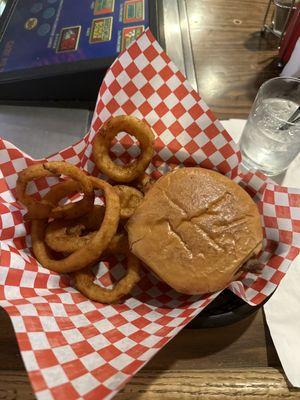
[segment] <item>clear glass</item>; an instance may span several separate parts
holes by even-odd
[[[300,151],[300,108],[300,79],[294,78],[278,77],[267,81],[260,87],[241,137],[240,144],[243,165],[248,169],[253,169],[260,170],[267,175],[271,176],[279,174],[285,170]],[[293,122],[287,121],[294,115]],[[294,121],[296,114],[299,121]]]
[[[274,0],[275,9],[274,12],[274,18],[272,22],[273,24],[273,29],[277,34],[281,35],[285,27],[287,18],[289,14],[289,12],[293,2],[292,0]],[[295,6],[294,9],[296,8]]]

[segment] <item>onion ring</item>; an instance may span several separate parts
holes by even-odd
[[[80,248],[86,246],[87,242],[95,236],[97,232],[93,231],[86,234],[87,235],[80,236],[82,229],[86,229],[86,226],[82,225],[76,225],[71,226],[71,233],[68,233],[68,228],[66,224],[58,225],[61,221],[59,220],[55,220],[47,226],[45,238],[45,241],[48,247],[52,250],[59,253],[65,253],[70,254],[74,252]],[[104,250],[103,255],[118,254],[118,253],[122,254],[126,248],[126,236],[124,232],[120,232],[115,234],[112,239],[107,248]],[[99,226],[103,222],[99,219]],[[69,221],[75,223],[75,221]]]
[[[120,199],[120,204],[121,208],[120,213],[120,218],[122,219],[126,219],[130,218],[133,214],[135,210],[141,202],[143,198],[143,194],[138,190],[132,187],[123,185],[114,186],[115,189],[119,195]]]
[[[73,220],[67,220],[57,219],[49,223],[46,229],[45,236],[45,242],[51,249],[57,252],[71,253],[84,246],[95,236],[96,232],[92,232],[99,229],[104,216],[105,208],[95,204],[93,208],[88,214]],[[119,185],[114,187],[120,198],[120,218],[127,219],[132,215],[143,198],[143,194],[136,189],[128,186]],[[83,234],[86,231],[90,232]]]
[[[144,122],[132,116],[116,116],[118,117],[113,117],[104,123],[96,135],[93,145],[93,154],[95,162],[98,168],[110,178],[118,182],[130,182],[142,175],[150,162],[154,152],[153,146],[154,140],[154,135],[150,127]],[[115,138],[118,133],[124,131],[136,137],[136,139],[140,141],[141,152],[140,156],[131,164],[124,166],[120,166],[114,163],[110,157],[109,152],[111,141]]]
[[[78,249],[87,245],[88,241],[92,239],[96,234],[96,230],[98,230],[103,220],[105,212],[105,207],[97,205],[94,205],[92,211],[84,216],[73,220],[66,220],[58,219],[49,223],[46,229],[45,236],[45,241],[48,247],[57,252],[73,253]],[[91,231],[83,235],[86,230]]]
[[[57,219],[49,223],[46,229],[45,236],[45,241],[48,247],[54,251],[58,252],[69,253],[69,254],[86,245],[95,235],[100,226],[104,216],[105,208],[95,204],[93,208],[88,214],[73,220],[67,220]],[[132,215],[143,198],[142,193],[132,187],[122,185],[114,186],[114,187],[120,198],[120,218],[127,219]],[[110,244],[111,246],[114,239],[114,237]],[[87,230],[88,232],[84,234]]]
[[[87,212],[92,205],[94,200],[93,187],[87,175],[83,173],[80,169],[73,165],[62,161],[56,161],[52,162],[48,162],[33,165],[23,170],[19,175],[17,180],[16,189],[17,199],[28,208],[29,216],[33,219],[41,219],[49,217],[54,218],[75,218]],[[55,207],[52,201],[48,197],[38,201],[26,194],[26,190],[28,182],[42,177],[47,177],[60,175],[63,174],[70,177],[80,184],[80,188],[84,194],[83,199],[75,203]]]
[[[94,263],[100,258],[103,251],[105,250],[115,234],[116,233],[119,221],[120,207],[119,197],[111,185],[106,182],[94,177],[89,177],[93,187],[104,191],[106,202],[106,206],[104,218],[100,228],[92,239],[88,241],[85,247],[80,248],[62,260],[56,260],[51,255],[51,250],[46,245],[44,241],[47,224],[47,219],[32,220],[32,237],[33,251],[38,261],[46,268],[53,271],[65,273],[75,271],[83,268]],[[45,197],[46,202],[52,195],[52,201],[54,196],[53,192],[54,188]],[[61,199],[57,198],[57,202]]]
[[[103,254],[103,256],[111,255],[116,254],[125,254],[128,249],[128,240],[127,235],[125,232],[121,232],[115,234],[108,246],[105,250]]]
[[[127,250],[125,253],[127,257],[127,274],[111,289],[104,288],[94,283],[95,276],[94,275],[90,268],[86,268],[73,274],[75,287],[84,295],[91,300],[107,304],[115,303],[130,292],[135,285],[140,279],[140,273],[139,275],[140,266],[140,262],[133,254],[129,252],[128,245],[127,241]]]
[[[139,178],[136,184],[137,189],[141,191],[144,194],[146,194],[150,188],[151,188],[155,181],[155,180],[150,177],[149,175],[145,174],[143,176],[139,177]]]

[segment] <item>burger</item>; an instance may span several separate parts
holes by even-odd
[[[262,242],[263,238],[259,212],[255,203],[245,190],[233,181],[217,172],[197,167],[176,169],[157,180],[146,194],[143,200],[127,223],[127,229],[131,251],[151,270],[161,279],[178,292],[186,294],[201,294],[213,292],[223,289],[231,282],[239,278],[249,261],[256,257],[262,249]]]

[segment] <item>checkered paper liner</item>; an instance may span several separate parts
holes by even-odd
[[[59,399],[107,399],[113,397],[132,376],[194,317],[202,311],[218,294],[202,296],[184,296],[172,290],[145,269],[142,279],[133,292],[120,304],[104,305],[88,300],[71,286],[69,277],[50,272],[39,265],[31,252],[30,227],[22,221],[26,211],[15,200],[15,188],[17,173],[35,161],[3,139],[0,143],[0,237],[1,241],[0,284],[0,304],[9,314],[15,331],[23,359],[38,400]],[[92,159],[92,141],[98,128],[112,115],[131,114],[148,121],[156,135],[155,154],[147,172],[157,179],[175,165],[198,166],[216,169],[242,185],[254,198],[260,211],[264,234],[264,249],[259,259],[261,270],[258,274],[247,273],[241,281],[234,282],[228,287],[252,306],[259,304],[274,291],[299,251],[300,243],[300,191],[278,186],[258,173],[243,173],[239,166],[240,156],[237,146],[201,98],[193,89],[155,40],[150,31],[146,30],[129,48],[118,57],[109,70],[101,86],[90,131],[80,142],[46,159],[65,160],[96,176],[100,175]],[[112,151],[116,160],[122,163],[137,154],[137,147],[129,135],[124,135],[113,146]],[[110,275],[107,264],[101,263],[97,275],[99,282],[107,287],[111,282],[109,276],[118,279],[124,267],[121,260],[111,260]],[[43,196],[57,180],[51,178],[39,180],[30,186],[30,192]]]

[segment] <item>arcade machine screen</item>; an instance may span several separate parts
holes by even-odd
[[[133,41],[149,26],[158,39],[163,42],[162,34],[159,30],[159,8],[155,0],[98,0],[92,1],[82,0],[7,0],[0,21],[0,100],[53,100],[94,101],[100,82],[106,71],[120,51],[124,50]]]

